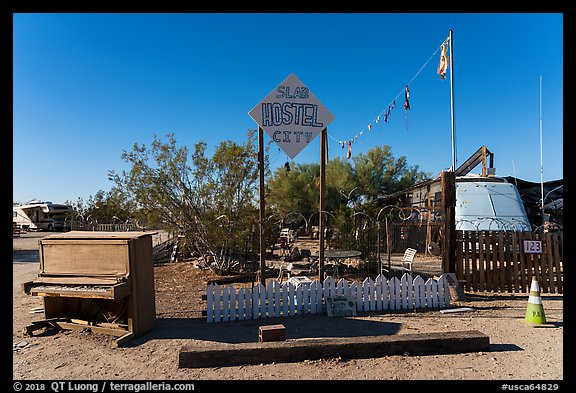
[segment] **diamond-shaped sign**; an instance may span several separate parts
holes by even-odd
[[[248,113],[285,153],[292,159],[316,137],[329,123],[333,121],[334,117],[316,97],[294,74],[290,75]]]

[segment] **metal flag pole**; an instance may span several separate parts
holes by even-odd
[[[455,133],[455,125],[454,114],[455,116],[454,107],[454,78],[453,51],[453,31],[454,30],[450,29],[449,41],[450,49],[449,63],[450,71],[451,100],[451,118],[452,140],[452,171],[454,172],[456,169],[456,156]]]
[[[543,166],[542,161],[543,163],[542,146],[542,75],[540,75],[540,122],[539,120],[540,126],[540,167],[541,189],[541,202],[542,216],[544,219],[544,197],[543,174]]]

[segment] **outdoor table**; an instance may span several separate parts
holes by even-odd
[[[342,259],[360,257],[362,253],[356,250],[336,250],[324,250],[324,257],[328,259],[333,259],[335,267],[335,276],[338,276],[338,270],[340,263],[339,261]],[[317,252],[316,256],[320,255]]]

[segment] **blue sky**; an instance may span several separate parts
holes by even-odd
[[[455,120],[457,166],[484,144],[493,153],[497,176],[513,176],[530,181],[540,182],[540,79],[542,75],[542,157],[544,181],[563,179],[563,15],[558,13],[414,14],[357,13],[151,14],[37,14],[13,14],[13,201],[22,203],[35,198],[62,202],[84,198],[112,187],[107,171],[129,169],[121,158],[122,150],[130,150],[134,143],[150,145],[154,133],[160,137],[173,132],[179,145],[191,146],[203,139],[212,150],[223,140],[244,141],[248,130],[258,127],[247,113],[292,72],[297,76],[336,117],[328,127],[329,158],[347,155],[338,143],[358,136],[352,146],[352,156],[378,145],[390,145],[395,157],[405,156],[409,164],[433,175],[451,167],[450,68],[444,81],[436,72],[440,53],[438,49],[453,28]],[[292,160],[273,143],[269,152],[273,167],[289,162],[319,162],[319,137]],[[387,123],[374,120],[396,97],[396,104]],[[405,118],[403,88],[410,81],[410,110]]]

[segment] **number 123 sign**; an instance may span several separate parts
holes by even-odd
[[[540,254],[543,252],[542,245],[542,241],[540,240],[524,240],[523,243],[524,253],[535,254]]]

